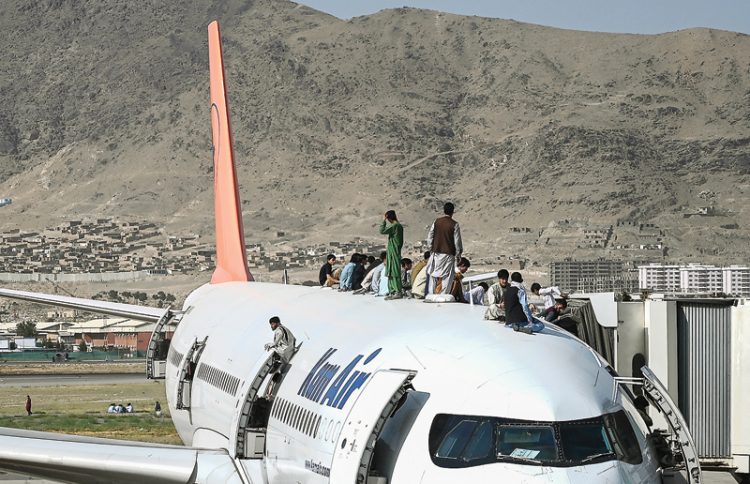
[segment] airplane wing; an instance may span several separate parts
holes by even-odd
[[[63,482],[100,484],[108,483],[121,484],[137,482],[144,484],[160,484],[221,482],[236,483],[247,482],[243,469],[222,449],[206,449],[105,439],[5,428],[0,428],[0,469],[32,475]]]
[[[0,288],[0,297],[4,297],[42,304],[69,308],[150,322],[157,322],[170,310],[165,308],[157,308],[126,304],[72,297],[39,293]]]

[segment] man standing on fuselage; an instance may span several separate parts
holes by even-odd
[[[388,210],[385,214],[384,219],[380,226],[379,230],[381,234],[388,235],[386,264],[385,269],[385,273],[388,279],[388,290],[389,294],[385,299],[399,299],[403,297],[403,292],[401,274],[401,251],[403,244],[403,227],[399,222],[394,210]]]
[[[454,211],[454,205],[448,201],[444,206],[444,216],[436,219],[429,230],[427,242],[431,249],[431,256],[425,270],[430,277],[429,292],[433,294],[439,293],[447,294],[451,291],[455,271],[456,261],[460,259],[463,249],[459,224],[452,218]]]

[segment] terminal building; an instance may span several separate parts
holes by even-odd
[[[15,334],[15,323],[0,323],[0,350],[9,350],[11,340],[17,350],[40,348],[35,344],[29,344],[29,341],[42,345],[47,342],[60,343],[67,349],[77,351],[84,342],[89,351],[94,349],[109,350],[114,349],[127,351],[138,356],[143,356],[147,350],[149,342],[156,324],[124,318],[106,317],[84,321],[42,322],[37,323],[36,327],[38,334],[36,338],[22,338]],[[166,336],[169,340],[175,328],[168,328]],[[23,347],[18,343],[23,340]]]

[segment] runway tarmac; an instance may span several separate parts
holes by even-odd
[[[57,481],[53,481],[40,479],[31,478],[17,474],[10,473],[6,473],[0,470],[0,481],[4,484],[23,484],[31,482],[34,484],[58,484]],[[707,484],[736,484],[737,482],[728,472],[704,471],[702,483]]]
[[[145,374],[90,374],[88,375],[16,375],[0,376],[0,385],[19,387],[61,385],[111,384],[132,383],[143,383],[147,381]]]

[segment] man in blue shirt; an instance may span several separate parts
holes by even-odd
[[[353,278],[354,270],[359,262],[360,258],[360,254],[356,253],[352,255],[350,260],[345,266],[341,273],[339,285],[339,291],[348,291],[352,290]]]
[[[503,296],[506,320],[506,326],[511,326],[514,330],[528,334],[541,331],[545,327],[543,323],[534,318],[529,308],[526,292],[522,284],[523,280],[520,272],[513,272],[511,275],[511,285],[504,291]]]

